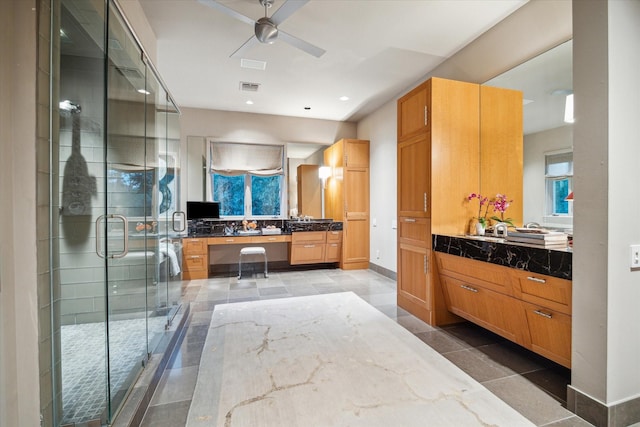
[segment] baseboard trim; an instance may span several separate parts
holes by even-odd
[[[640,396],[614,405],[608,406],[569,385],[567,388],[567,408],[580,417],[597,427],[625,427],[640,422]]]
[[[397,273],[393,271],[383,267],[370,262],[369,265],[369,269],[388,278],[393,280],[397,280]]]

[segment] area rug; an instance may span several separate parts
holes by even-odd
[[[351,292],[216,305],[201,360],[198,377],[187,421],[188,426],[244,427],[291,426],[360,426],[364,427],[423,426],[533,426],[530,422],[480,384],[402,327]]]

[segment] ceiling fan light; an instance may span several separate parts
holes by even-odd
[[[264,17],[255,22],[255,33],[256,37],[260,42],[265,43],[272,44],[277,37],[278,33],[278,29],[269,18]]]

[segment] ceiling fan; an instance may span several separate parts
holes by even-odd
[[[272,44],[276,39],[281,40],[316,57],[321,57],[326,51],[279,29],[278,26],[285,20],[300,8],[306,4],[309,0],[285,0],[284,4],[270,17],[267,16],[267,9],[273,5],[274,0],[258,0],[261,5],[265,7],[265,16],[256,21],[226,6],[215,0],[198,0],[202,4],[221,11],[226,14],[241,21],[254,26],[254,35],[246,41],[243,45],[230,55],[230,57],[240,57],[249,49],[258,42]]]

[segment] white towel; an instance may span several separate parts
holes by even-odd
[[[160,252],[169,258],[170,262],[169,267],[170,265],[169,272],[172,277],[178,275],[181,271],[179,262],[178,261],[177,256],[172,246],[166,243],[160,245]]]

